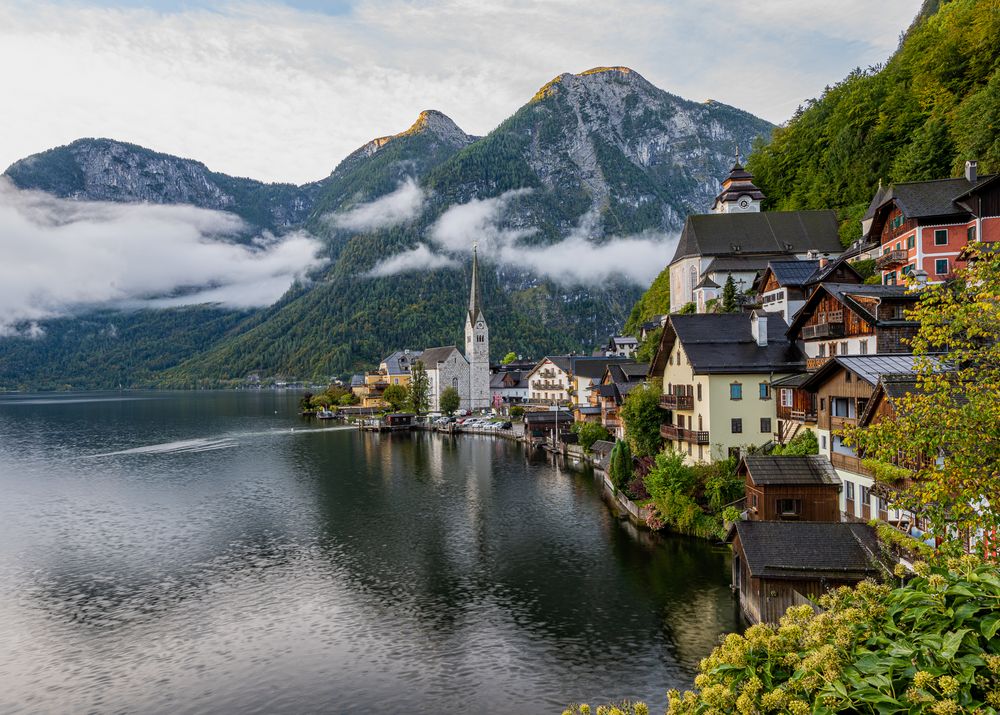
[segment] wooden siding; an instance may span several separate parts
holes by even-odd
[[[747,505],[750,520],[773,521],[805,521],[840,522],[839,492],[841,487],[837,485],[755,485],[748,474],[745,475]],[[799,513],[794,516],[782,514],[778,509],[777,501],[786,499],[798,500],[800,504]],[[756,497],[756,507],[754,507],[754,497]]]
[[[803,328],[827,323],[829,314],[843,313],[843,337],[864,336],[871,335],[874,331],[873,327],[867,322],[861,318],[849,308],[831,296],[827,295],[820,300],[813,313],[804,323]],[[831,337],[842,337],[838,336],[824,336],[823,339],[831,339]]]
[[[857,399],[869,400],[874,392],[874,387],[856,375],[851,374],[851,381],[846,381],[847,370],[840,368],[834,375],[819,387],[816,394],[818,399],[818,427],[825,430],[840,429],[845,424],[855,424],[860,412],[857,408]],[[837,426],[832,425],[834,421],[831,417],[832,404],[831,397],[854,399],[856,404],[856,415],[855,419],[837,418]]]

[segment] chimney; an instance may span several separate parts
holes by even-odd
[[[977,168],[978,162],[975,160],[970,160],[965,162],[965,178],[971,183],[977,183]]]
[[[767,317],[763,312],[753,311],[751,314],[751,332],[758,346],[763,347],[767,347]]]
[[[819,268],[821,269],[826,268],[829,262],[827,258],[825,257],[819,259]]]

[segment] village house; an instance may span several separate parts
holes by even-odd
[[[643,323],[639,326],[638,337],[640,342],[645,341],[654,331],[662,328],[668,316],[664,314],[665,315],[655,315],[650,320]]]
[[[840,493],[842,484],[828,457],[816,455],[804,456],[779,456],[747,455],[741,462],[737,472],[745,479],[746,504],[746,519],[758,521],[815,521],[840,522]]]
[[[612,336],[602,352],[603,356],[616,357],[633,358],[638,347],[639,342],[637,338],[630,336]]]
[[[844,443],[841,433],[846,427],[856,426],[881,379],[888,375],[903,375],[912,380],[914,369],[914,358],[910,353],[860,356],[837,356],[829,360],[803,382],[799,389],[814,395],[817,405],[817,435],[820,455],[831,461],[844,486],[840,500],[840,509],[845,520],[867,521],[876,517],[886,521],[898,518],[898,514],[887,500],[874,492],[874,475],[865,465],[854,449]]]
[[[525,378],[527,372],[520,370],[502,370],[491,375],[490,388],[492,405],[496,407],[517,405],[528,399],[529,391],[528,384]]]
[[[686,455],[687,462],[707,462],[737,455],[746,447],[758,447],[772,441],[776,416],[775,401],[772,397],[771,382],[777,378],[805,370],[805,359],[798,347],[786,337],[786,323],[777,315],[755,311],[751,314],[671,315],[667,321],[649,373],[655,384],[663,385],[660,406],[667,411],[667,421],[660,430],[665,441]]]
[[[757,301],[765,311],[779,314],[786,323],[791,323],[793,317],[804,305],[808,296],[821,282],[848,283],[859,284],[863,282],[859,273],[846,261],[841,258],[830,261],[823,258],[818,259],[770,261],[755,283],[754,290],[757,295]]]
[[[783,521],[737,521],[728,530],[726,541],[733,546],[732,585],[738,596],[742,612],[751,623],[777,623],[789,607],[804,604],[830,590],[843,586],[851,586],[869,578],[876,578],[886,572],[879,562],[880,548],[874,530],[866,524],[837,522]]]
[[[836,215],[831,211],[760,212],[760,204],[764,196],[752,182],[752,176],[741,166],[738,159],[724,182],[710,214],[688,216],[669,268],[670,280],[670,313],[676,313],[689,303],[694,303],[699,313],[705,313],[711,302],[719,299],[727,279],[731,276],[739,293],[746,293],[771,260],[801,260],[838,257],[842,252]]]
[[[867,285],[832,283],[820,283],[794,317],[788,329],[788,339],[803,342],[809,370],[815,370],[831,357],[842,355],[860,355],[909,352],[908,340],[916,334],[919,324],[907,318],[905,313],[916,303],[917,295],[901,286]]]
[[[882,274],[882,282],[887,285],[903,284],[907,275],[916,271],[930,283],[941,282],[950,277],[962,262],[961,254],[965,246],[976,241],[993,242],[1000,241],[1000,174],[978,176],[977,161],[968,161],[964,176],[950,179],[899,183],[883,188],[881,183],[862,222],[865,238],[881,247],[876,265]]]
[[[627,395],[635,388],[645,383],[649,367],[649,363],[612,363],[607,366],[600,382],[590,387],[590,404],[600,409],[600,423],[617,439],[625,439],[625,428],[620,416],[620,409]]]
[[[563,405],[578,408],[591,407],[590,399],[590,387],[600,381],[608,364],[632,362],[629,358],[618,357],[586,356],[565,355],[567,356],[546,356],[527,374],[528,390],[528,402],[537,405]]]

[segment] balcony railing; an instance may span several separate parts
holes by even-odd
[[[661,394],[660,399],[660,407],[664,409],[692,410],[694,399],[693,395]]]
[[[709,444],[709,432],[684,429],[671,424],[662,424],[660,431],[661,435],[664,439],[671,440],[677,440],[699,444]]]
[[[876,267],[880,269],[891,268],[896,266],[905,265],[909,259],[907,250],[892,250],[882,253],[884,254],[876,259]]]
[[[802,328],[802,339],[807,340],[816,338],[831,337],[844,337],[844,326],[843,322],[837,323],[828,322],[822,323],[823,322],[812,325],[807,325]]]
[[[565,390],[566,386],[560,383],[546,380],[536,380],[531,383],[532,389],[539,390]]]
[[[817,422],[817,415],[816,411],[809,411],[792,409],[790,412],[790,418],[794,421],[801,422],[799,423],[813,422]]]
[[[807,371],[811,372],[817,370],[825,364],[825,363],[832,358],[825,356],[821,357],[807,358],[806,363]]]
[[[872,472],[864,466],[861,459],[857,456],[847,455],[836,452],[831,452],[830,459],[835,468],[841,468],[857,474],[869,476],[874,476]]]

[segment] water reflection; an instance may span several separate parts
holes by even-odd
[[[479,438],[316,430],[294,418],[294,394],[156,394],[156,400],[0,405],[0,519],[6,526],[0,561],[0,711],[285,712],[436,712],[458,708],[480,712],[553,712],[569,701],[641,697],[661,704],[666,688],[688,686],[699,659],[736,623],[725,552],[695,540],[651,538],[614,519],[601,501],[600,486],[591,473],[553,464],[506,441]],[[217,450],[161,448],[171,444],[204,444],[220,440],[235,446]]]

